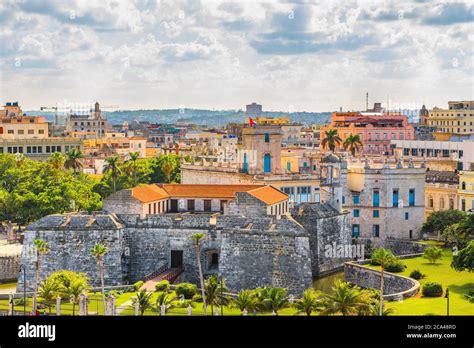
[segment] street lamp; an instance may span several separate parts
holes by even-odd
[[[23,315],[26,316],[26,268],[24,264],[21,264],[20,267],[20,272],[23,272],[23,292],[24,311]]]
[[[449,316],[449,288],[446,288],[445,298],[447,299],[447,316]]]

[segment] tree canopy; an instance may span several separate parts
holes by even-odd
[[[70,212],[74,209],[90,211],[101,209],[101,200],[99,195],[92,191],[96,182],[85,174],[79,173],[75,175],[73,170],[65,170],[59,167],[56,162],[51,161],[43,162],[23,158],[19,163],[15,156],[10,154],[0,154],[0,220],[8,220],[23,225],[27,224],[49,214]]]

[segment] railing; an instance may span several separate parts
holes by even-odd
[[[144,277],[144,281],[147,281],[157,277],[159,275],[167,270],[167,265],[163,265],[156,270],[149,274]]]

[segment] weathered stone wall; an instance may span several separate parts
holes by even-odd
[[[292,211],[292,215],[295,220],[303,226],[308,233],[311,252],[311,257],[312,273],[315,278],[342,268],[346,261],[353,260],[349,257],[336,257],[334,254],[330,255],[325,253],[328,247],[332,248],[339,246],[350,246],[352,243],[347,214],[340,213],[328,204],[316,204],[305,203],[295,207]]]
[[[419,290],[420,285],[419,282],[414,279],[388,272],[384,272],[384,299],[392,301],[407,298],[416,295]],[[347,262],[344,266],[344,279],[349,282],[365,288],[369,288],[380,289],[381,283],[381,272],[364,266],[355,262]]]
[[[221,259],[220,270],[225,277],[228,288],[234,291],[262,286],[275,286],[288,288],[290,294],[299,295],[306,289],[312,287],[311,257],[308,237],[301,233],[295,233],[291,230],[269,231],[255,231],[233,230],[223,232],[222,237]],[[293,229],[297,228],[296,223]]]
[[[141,220],[138,215],[125,215],[104,214],[100,215],[53,215],[41,219],[29,226],[25,234],[25,242],[22,254],[22,261],[26,266],[28,291],[34,288],[35,265],[36,255],[32,244],[35,239],[45,240],[50,250],[41,260],[41,280],[56,270],[66,269],[87,273],[93,286],[100,285],[96,259],[89,254],[95,243],[101,243],[108,247],[109,251],[103,259],[105,284],[109,286],[135,282],[142,279],[162,266],[171,267],[171,250],[183,251],[184,272],[179,280],[198,283],[198,276],[195,245],[190,236],[196,233],[204,233],[206,237],[201,244],[201,257],[204,274],[218,273],[228,280],[228,287],[233,290],[244,288],[252,288],[262,285],[286,286],[295,294],[310,286],[312,277],[310,263],[309,242],[305,230],[293,221],[284,219],[278,220],[268,216],[260,217],[224,216],[212,219],[210,214],[177,214],[151,215]],[[219,253],[219,266],[217,270],[211,267],[211,253]],[[22,288],[22,276],[17,287]]]
[[[121,263],[123,249],[122,242],[121,230],[107,230],[97,229],[93,230],[84,228],[83,230],[71,230],[25,231],[24,246],[22,252],[22,262],[26,267],[26,286],[27,290],[34,290],[36,252],[32,246],[35,239],[41,239],[48,243],[49,252],[40,256],[40,278],[44,279],[53,272],[65,269],[86,273],[90,280],[90,284],[94,286],[100,286],[100,281],[98,269],[97,259],[90,254],[90,250],[94,247],[95,243],[100,243],[106,246],[109,250],[107,254],[102,258],[103,262],[104,276],[105,283],[110,286],[123,284],[124,276]],[[23,277],[18,277],[17,289],[23,289]]]
[[[235,196],[236,197],[235,201],[229,202],[228,215],[242,215],[251,217],[252,216],[265,216],[267,213],[267,207],[265,203],[253,196],[246,192],[237,192]]]
[[[142,214],[142,204],[136,199],[132,197],[132,190],[121,190],[109,196],[103,200],[103,207],[104,211],[110,212],[118,214]]]
[[[21,260],[20,255],[8,255],[6,256],[0,256],[0,283],[2,282],[15,281],[18,276],[20,265]]]
[[[391,250],[395,255],[409,255],[413,254],[422,253],[429,245],[413,241],[408,240],[396,239],[376,239],[362,238],[358,238],[357,243],[365,246],[366,252],[370,252],[370,248],[373,250],[380,247]]]

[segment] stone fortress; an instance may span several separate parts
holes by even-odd
[[[93,286],[99,283],[96,259],[90,256],[90,249],[97,243],[102,243],[110,249],[103,259],[106,286],[128,284],[138,281],[159,270],[178,268],[183,270],[179,280],[198,284],[195,244],[189,237],[196,233],[202,233],[206,236],[201,245],[201,258],[205,276],[216,274],[225,278],[227,287],[232,291],[263,286],[278,286],[288,288],[290,294],[300,295],[304,289],[312,287],[313,278],[341,269],[347,258],[339,257],[325,257],[324,250],[326,245],[351,245],[351,234],[348,213],[342,211],[341,186],[345,165],[337,156],[331,154],[321,160],[322,178],[321,203],[288,204],[288,196],[268,186],[249,189],[247,184],[240,192],[237,184],[233,191],[226,189],[227,195],[232,193],[233,197],[218,197],[207,188],[203,193],[196,184],[194,196],[183,193],[171,185],[149,187],[153,192],[151,198],[144,194],[145,188],[134,193],[132,188],[127,194],[121,191],[104,201],[104,211],[90,214],[83,213],[46,216],[28,226],[25,234],[22,261],[26,268],[26,288],[32,290],[34,281],[36,256],[33,250],[33,241],[39,237],[47,242],[50,250],[41,260],[41,279],[57,270],[68,269],[87,273]],[[132,209],[126,210],[120,203],[118,196],[130,198],[125,204]],[[23,277],[19,276],[17,288],[23,290]]]

